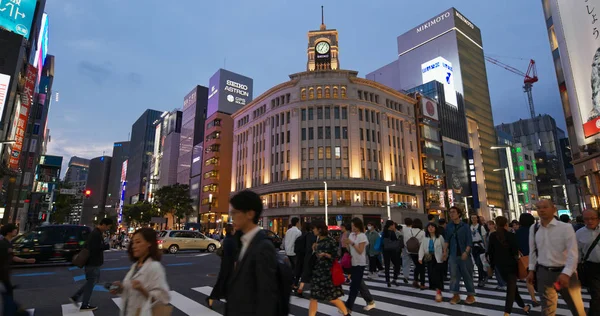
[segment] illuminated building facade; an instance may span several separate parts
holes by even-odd
[[[421,180],[415,108],[417,100],[376,82],[357,77],[359,72],[339,69],[338,48],[338,31],[326,29],[323,23],[320,30],[308,32],[307,71],[290,75],[290,80],[273,87],[233,114],[233,159],[231,190],[235,192],[249,188],[261,195],[265,207],[261,225],[279,233],[284,232],[292,216],[304,220],[324,219],[326,208],[328,225],[339,224],[355,216],[377,223],[386,218],[386,186],[390,186],[391,219],[401,221],[403,214],[423,214]]]

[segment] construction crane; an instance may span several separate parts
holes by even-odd
[[[527,96],[530,109],[531,118],[535,118],[535,111],[533,98],[532,93],[532,89],[533,83],[538,81],[536,65],[535,60],[531,59],[526,73],[516,68],[501,62],[489,56],[485,56],[485,59],[489,62],[497,65],[515,74],[519,75],[524,78],[524,84],[523,89]]]

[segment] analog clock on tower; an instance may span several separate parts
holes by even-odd
[[[330,45],[326,42],[319,42],[315,47],[316,52],[319,54],[324,55],[328,53],[330,49]]]

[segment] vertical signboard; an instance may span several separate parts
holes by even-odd
[[[121,181],[121,190],[119,207],[118,222],[120,225],[122,222],[122,217],[125,198],[126,188],[126,179],[128,160],[125,160],[122,165],[121,176],[120,183]]]
[[[21,104],[16,110],[16,125],[12,127],[14,131],[14,139],[15,143],[13,144],[9,161],[9,167],[15,170],[19,168],[19,160],[23,145],[28,118],[36,82],[37,69],[31,65],[28,65],[26,75]]]
[[[573,122],[579,145],[588,144],[594,142],[600,132],[600,0],[573,1],[569,0],[550,0],[555,26],[549,30],[553,50],[557,45],[561,56],[561,60],[567,91],[561,91],[569,96]]]
[[[30,30],[32,23],[36,6],[38,0],[0,0],[0,27],[8,30],[8,31],[16,33],[28,39],[30,35]]]
[[[9,75],[1,74],[0,75],[0,118],[2,114],[3,113],[6,101],[8,98],[8,91],[10,80],[11,77]]]

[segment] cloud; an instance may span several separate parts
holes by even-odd
[[[62,173],[61,178],[65,172],[71,157],[76,156],[89,159],[101,156],[102,154],[110,156],[112,155],[113,144],[109,142],[91,142],[88,140],[70,140],[57,134],[52,139],[48,146],[48,155],[63,156],[63,164],[61,172]]]
[[[91,79],[97,84],[101,85],[114,74],[112,70],[108,64],[104,65],[93,63],[89,61],[81,61],[78,65],[78,69],[80,74]]]

